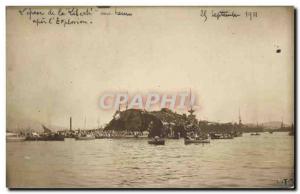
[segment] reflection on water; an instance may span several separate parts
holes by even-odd
[[[169,187],[200,188],[211,187],[215,188],[220,187],[285,187],[284,179],[290,180],[293,176],[294,145],[293,138],[286,133],[264,133],[259,136],[253,136],[249,134],[230,140],[212,140],[210,144],[200,145],[184,145],[183,139],[177,140],[166,140],[166,146],[149,145],[146,139],[98,139],[90,141],[77,141],[73,139],[67,139],[63,142],[7,142],[7,186],[12,187],[76,187],[89,188],[96,187],[101,188],[108,187],[112,188],[129,187]]]

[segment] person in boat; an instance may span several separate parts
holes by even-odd
[[[161,138],[159,136],[155,136],[154,139],[156,141],[157,141]]]
[[[195,133],[194,138],[195,140],[199,140],[200,138],[197,133]]]

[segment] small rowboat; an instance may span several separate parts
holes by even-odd
[[[196,144],[201,144],[210,143],[210,140],[208,139],[185,139],[184,142],[186,144],[193,144],[191,143]]]
[[[78,140],[94,140],[95,138],[96,137],[89,135],[85,135],[87,136],[79,136],[74,139]]]
[[[233,139],[234,138],[233,135],[229,134],[210,134],[211,138],[212,139]]]
[[[158,145],[165,145],[165,140],[161,138],[153,138],[153,139],[148,141],[149,144]]]
[[[261,134],[259,133],[251,133],[252,136],[259,135]]]

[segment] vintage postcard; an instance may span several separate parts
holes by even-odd
[[[53,7],[49,6],[29,7],[7,6],[6,11],[6,182],[8,188],[109,188],[113,189],[132,188],[194,188],[199,189],[236,188],[295,189],[294,86],[294,7],[119,7],[103,6],[81,7]]]

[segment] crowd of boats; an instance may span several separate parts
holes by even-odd
[[[241,117],[239,113],[239,123],[219,123],[197,120],[193,112],[195,111],[191,108],[189,111],[189,115],[182,114],[182,115],[167,109],[163,109],[159,111],[148,112],[144,110],[128,109],[124,111],[117,110],[113,117],[113,118],[104,128],[90,129],[72,129],[72,117],[70,117],[70,129],[54,131],[42,125],[44,132],[28,131],[16,133],[7,132],[7,142],[16,141],[63,141],[67,138],[73,138],[79,141],[91,140],[109,138],[149,138],[148,143],[156,145],[165,145],[165,139],[179,139],[184,138],[184,144],[206,144],[215,139],[232,139],[236,137],[241,137],[246,132],[250,133],[251,136],[258,136],[262,133],[267,131],[260,126],[250,127],[242,124]],[[293,124],[290,128],[284,127],[283,122],[279,131],[290,131],[289,135],[294,135],[294,128]],[[268,132],[272,134],[273,130]]]
[[[23,132],[17,133],[7,132],[6,138],[8,142],[31,141],[63,141],[67,138],[74,138],[75,140],[82,141],[99,139],[103,139],[108,138],[106,139],[129,138],[149,138],[148,143],[155,145],[165,145],[165,139],[179,139],[184,138],[184,144],[206,144],[211,142],[211,140],[218,139],[232,139],[236,137],[244,136],[242,132],[220,133],[211,133],[199,135],[196,133],[190,132],[192,133],[187,133],[185,137],[180,137],[180,133],[178,136],[164,137],[160,136],[150,137],[147,131],[142,132],[132,131],[116,131],[112,130],[110,131],[106,131],[101,129],[87,130],[66,130],[53,132],[53,131],[43,126],[45,132],[39,133],[35,132],[25,133],[21,133]],[[256,133],[252,133],[249,135],[258,135],[262,134],[257,132]]]

